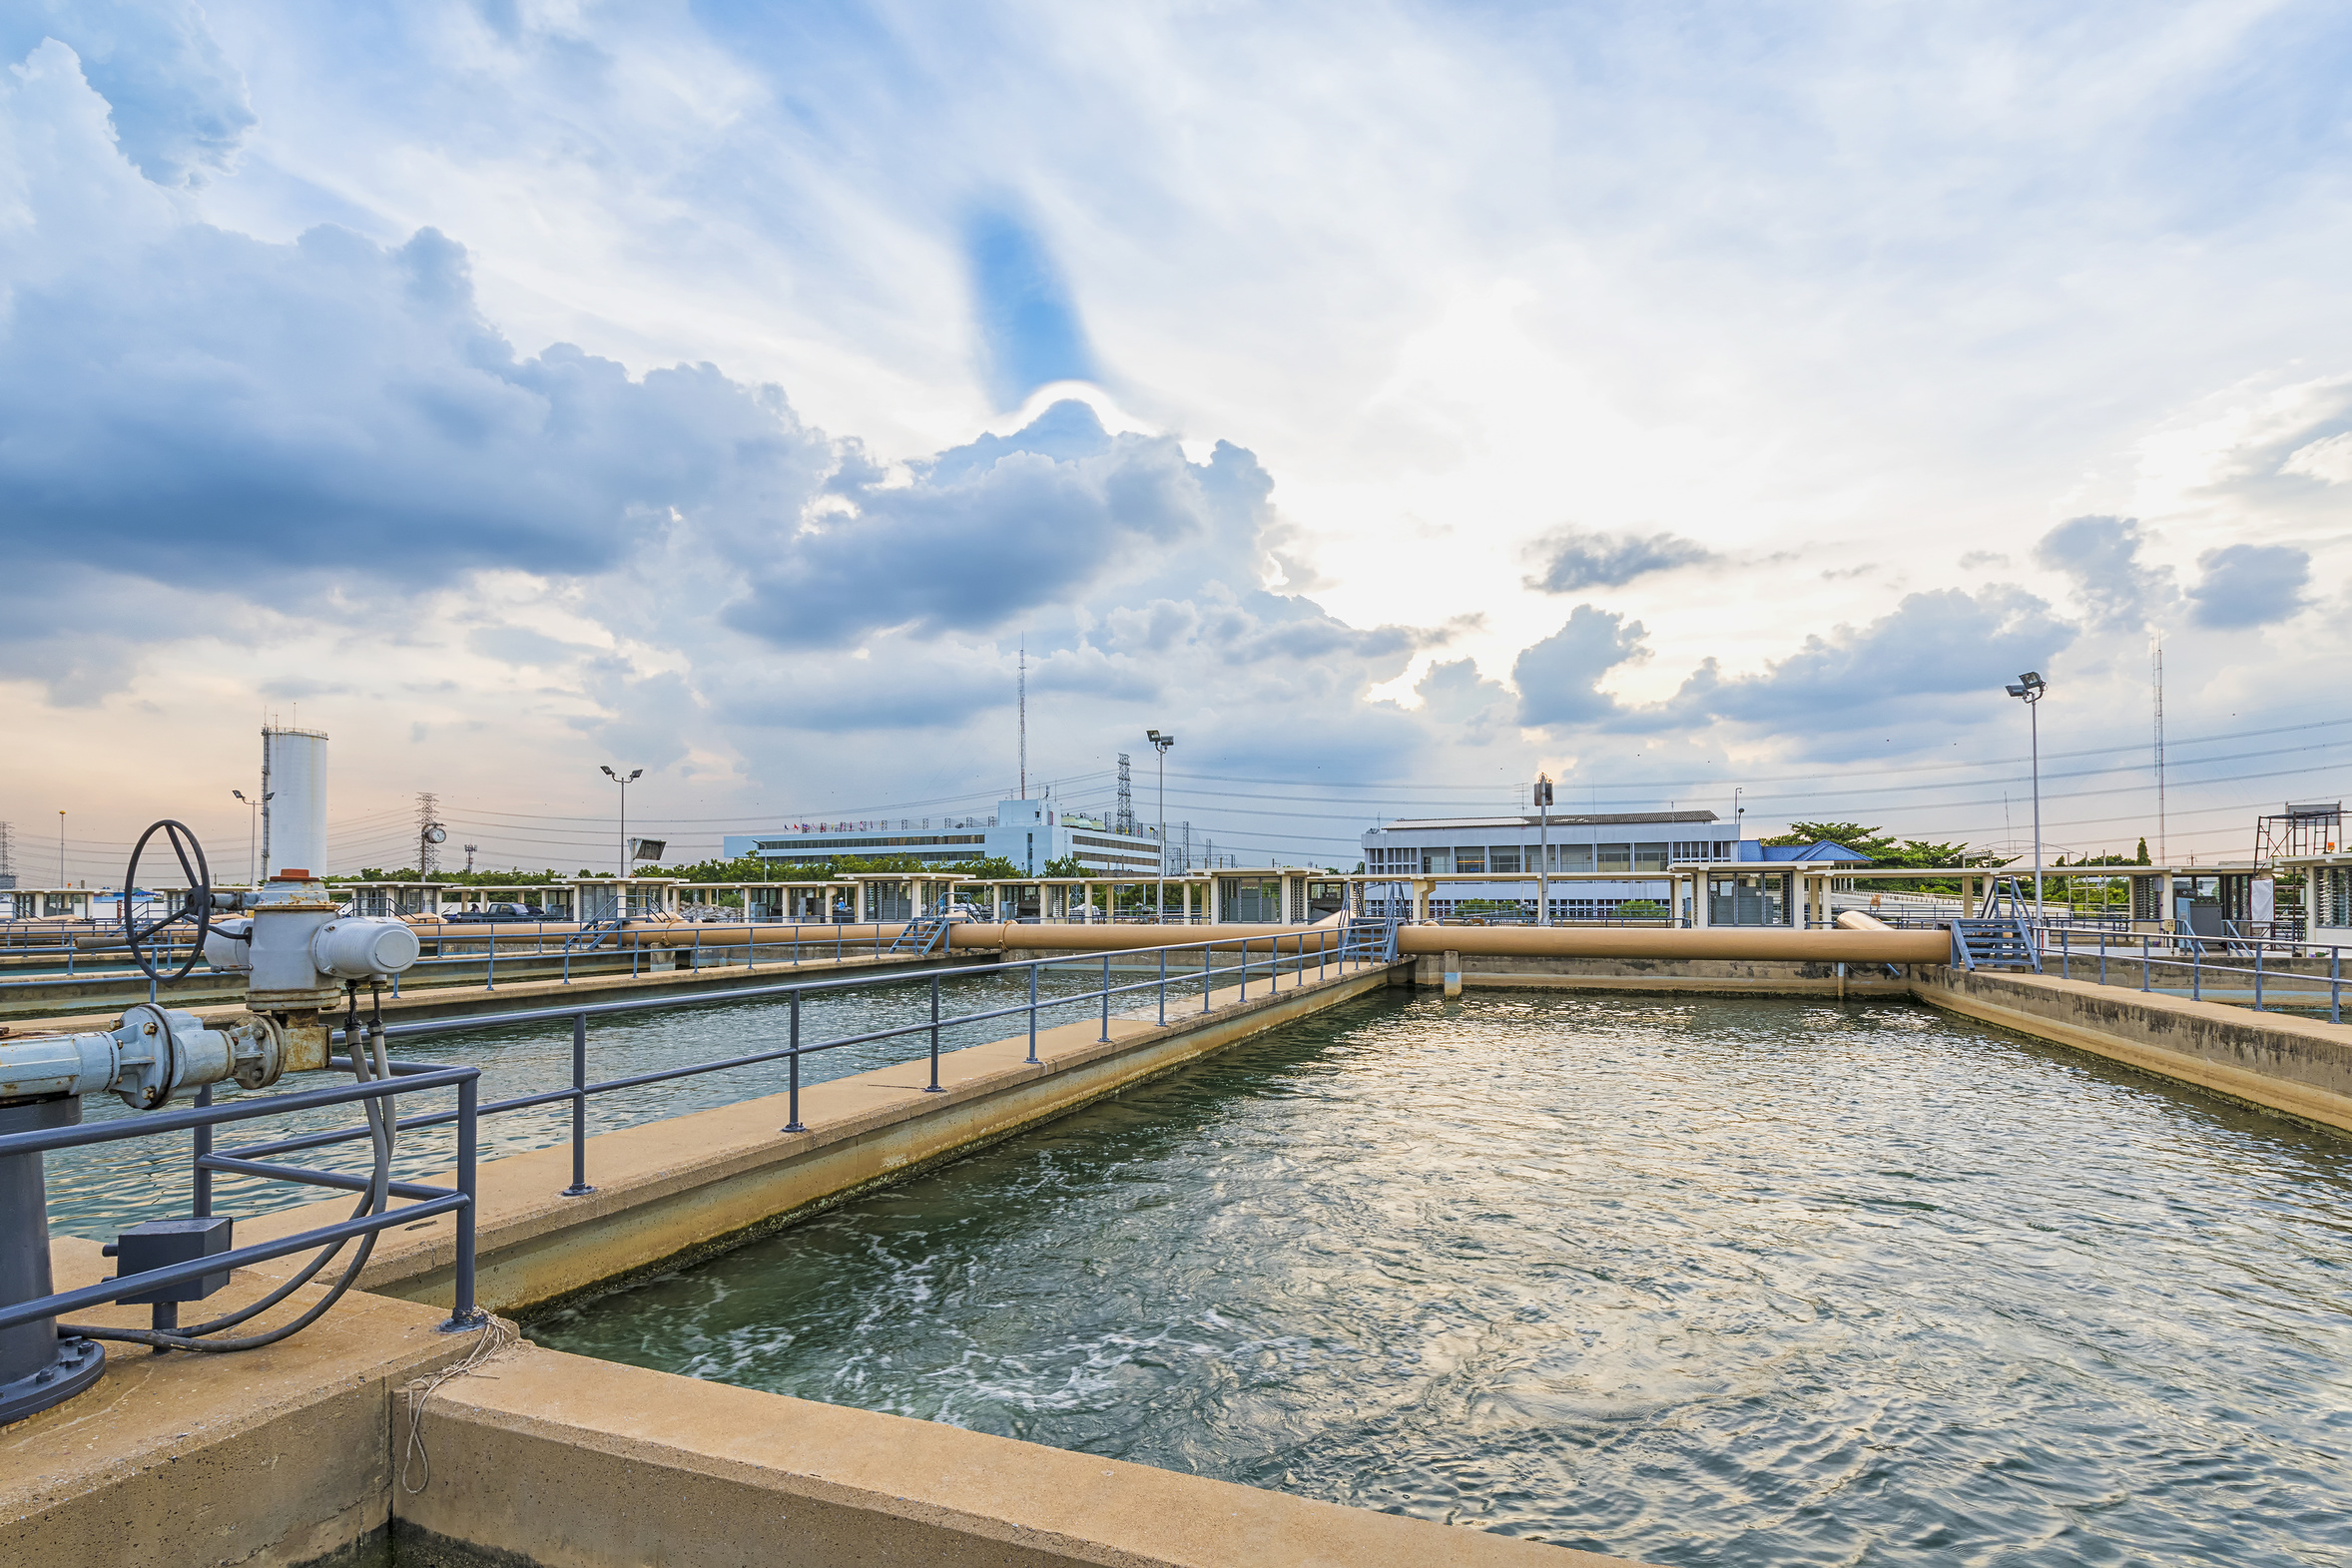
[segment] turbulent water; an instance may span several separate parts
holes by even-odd
[[[556,1347],[1667,1564],[2351,1562],[2352,1146],[1911,1006],[1476,996],[1360,1003],[691,1270],[653,1280],[531,1325]]]

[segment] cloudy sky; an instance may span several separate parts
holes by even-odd
[[[1135,753],[1140,814],[1158,811],[1143,729],[1173,730],[1167,813],[1248,860],[1352,861],[1360,827],[1403,810],[1507,809],[1538,769],[1559,778],[1561,808],[1748,805],[1750,825],[1829,815],[1988,844],[2028,837],[2025,717],[2001,684],[2043,670],[2047,837],[2080,851],[2155,837],[2149,646],[2164,639],[2174,854],[2243,854],[2263,803],[2343,794],[2352,513],[2351,13],[2336,3],[1855,4],[600,4],[539,0],[347,5],[0,0],[0,712],[20,872],[53,877],[61,807],[70,875],[109,881],[139,824],[184,816],[240,871],[265,717],[331,733],[337,860],[405,865],[406,816],[424,788],[490,863],[606,864],[607,763],[647,770],[632,814],[693,854],[764,821],[979,810],[1014,784],[1016,651],[1028,648],[1030,784],[1106,805],[1116,753]]]

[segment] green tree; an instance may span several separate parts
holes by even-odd
[[[1013,862],[1003,856],[991,856],[957,863],[947,869],[958,878],[977,881],[988,880],[1012,880],[1020,878],[1023,873]]]
[[[2134,863],[2141,865],[2152,865],[2146,840],[2143,834],[2137,841],[2136,858]]]
[[[1043,869],[1043,876],[1059,878],[1076,878],[1089,876],[1093,873],[1073,854],[1063,856],[1047,861]]]

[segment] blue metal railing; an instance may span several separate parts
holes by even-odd
[[[1236,1003],[1249,1001],[1253,983],[1269,995],[1396,961],[1395,923],[1363,920],[1344,928],[1309,927],[1275,936],[1232,937],[1174,947],[974,965],[918,976],[871,975],[495,1014],[369,1026],[402,1038],[559,1020],[571,1025],[573,1081],[569,1087],[480,1103],[478,1067],[391,1062],[389,1079],[209,1104],[209,1090],[193,1106],[93,1124],[0,1136],[0,1157],[192,1132],[194,1211],[209,1215],[214,1173],[269,1178],[341,1191],[367,1191],[368,1177],[286,1163],[286,1157],[373,1136],[366,1124],[217,1150],[212,1131],[221,1125],[454,1087],[455,1108],[395,1119],[392,1134],[456,1124],[456,1187],[389,1180],[385,1211],[310,1229],[282,1239],[0,1307],[0,1329],[450,1213],[456,1217],[454,1307],[447,1327],[470,1327],[481,1319],[475,1300],[478,1118],[568,1102],[573,1179],[565,1197],[591,1193],[586,1164],[588,1099],[675,1080],[785,1060],[789,1071],[785,1133],[805,1132],[800,1113],[800,1059],[821,1052],[917,1035],[925,1039],[930,1092],[945,1092],[939,1080],[942,1032],[959,1026],[1025,1016],[1028,1064],[1038,1064],[1038,1032],[1056,1008],[1099,1015],[1099,1041],[1110,1042],[1114,998],[1155,993],[1157,1026],[1168,1024],[1170,996],[1198,984],[1203,1014],[1212,1011],[1220,982],[1233,982]],[[724,1058],[595,1082],[588,1080],[589,1022],[595,1016],[736,1001],[767,996],[787,1002],[784,1044]],[[916,1021],[810,1042],[803,1039],[803,1011],[809,997],[911,984],[927,984],[928,1006]],[[1025,1000],[946,1016],[941,1007],[943,980],[1016,974],[1026,978]],[[1099,966],[1100,984],[1074,993],[1043,997],[1037,983],[1041,971],[1070,965]],[[1150,963],[1149,979],[1114,981],[1114,960]],[[352,1045],[348,1027],[329,1037]]]
[[[942,1031],[996,1019],[1025,1018],[1028,1064],[1037,1064],[1037,1037],[1048,1013],[1083,1008],[1100,1015],[1099,1041],[1109,1042],[1114,997],[1154,993],[1158,1024],[1167,1023],[1171,988],[1200,987],[1202,1013],[1210,1012],[1220,980],[1236,983],[1236,1002],[1247,1002],[1254,981],[1272,994],[1323,978],[1396,962],[1396,930],[1390,922],[1361,922],[1355,927],[1309,927],[1275,936],[1235,937],[1171,947],[963,966],[927,975],[870,975],[730,989],[722,993],[641,998],[387,1025],[386,1037],[409,1038],[539,1022],[569,1022],[574,1040],[571,1086],[484,1103],[478,1113],[488,1116],[570,1102],[574,1195],[590,1192],[585,1165],[587,1099],[703,1074],[787,1063],[787,1131],[800,1132],[800,1060],[823,1052],[912,1036],[925,1037],[929,1078],[925,1092],[942,1092],[938,1077]],[[588,1023],[594,1017],[675,1007],[729,1004],[765,996],[787,1003],[785,1044],[739,1055],[592,1083],[588,1078]],[[803,1039],[803,1008],[810,997],[926,983],[931,997],[927,1015],[915,1021],[812,1042]],[[941,981],[994,975],[1023,976],[1027,999],[1014,1004],[943,1016],[939,1010]],[[1076,965],[1099,966],[1099,984],[1057,997],[1039,994],[1039,973]],[[365,1128],[294,1137],[245,1154],[274,1156],[367,1137]],[[1151,978],[1119,984],[1112,979],[1113,960],[1142,960],[1155,965]],[[443,1113],[401,1121],[395,1131],[442,1125],[451,1118]]]
[[[2272,1010],[2285,995],[2301,999],[2315,1011],[2323,994],[2330,1022],[2342,1023],[2342,947],[2291,939],[2117,932],[2054,925],[2035,928],[2047,973],[2054,954],[2061,978],[2093,978],[2106,985],[2112,959],[2127,968],[2136,963],[2139,991],[2152,991],[2155,970],[2185,971],[2189,999],[2204,1001],[2216,977],[2243,977],[2249,989],[2253,1010]],[[2317,960],[2325,956],[2326,973],[2279,966],[2270,960]]]
[[[0,1305],[0,1330],[318,1248],[445,1214],[455,1215],[456,1248],[453,1309],[445,1328],[470,1329],[482,1320],[475,1302],[476,1091],[481,1069],[472,1066],[395,1068],[390,1079],[210,1104],[208,1094],[189,1107],[97,1123],[0,1135],[0,1158],[189,1132],[196,1133],[195,1211],[210,1213],[210,1174],[223,1171],[347,1191],[368,1191],[368,1178],[274,1163],[269,1159],[284,1142],[213,1151],[212,1129],[226,1124],[449,1088],[458,1094],[455,1110],[429,1120],[457,1123],[457,1175],[454,1189],[392,1180],[384,1210],[174,1266],[130,1274],[33,1300]],[[354,1136],[371,1137],[371,1129],[361,1126]],[[395,1208],[389,1198],[413,1200]]]

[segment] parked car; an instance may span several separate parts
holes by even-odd
[[[548,917],[543,909],[536,905],[502,901],[487,904],[479,908],[444,912],[442,919],[449,923],[483,923],[544,920]]]

